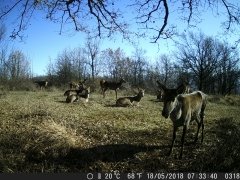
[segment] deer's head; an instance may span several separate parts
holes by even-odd
[[[169,89],[164,85],[159,82],[157,82],[159,87],[163,92],[163,97],[162,95],[163,101],[163,105],[162,116],[166,118],[168,118],[170,114],[173,110],[175,108],[176,104],[175,98],[176,98],[178,94],[182,94],[184,91],[184,89],[182,85],[181,84],[178,88],[174,89]]]

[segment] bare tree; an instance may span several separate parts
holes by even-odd
[[[201,33],[198,35],[191,33],[190,32],[189,36],[184,36],[183,39],[183,43],[179,46],[179,50],[177,53],[177,57],[182,65],[184,69],[190,70],[193,74],[199,90],[203,90],[201,89],[208,90],[205,88],[208,88],[210,82],[208,81],[212,74],[216,69],[220,56],[220,52],[218,51],[217,44],[216,40],[210,37],[206,37],[205,35]]]
[[[7,46],[2,42],[5,40],[6,30],[5,26],[2,24],[0,24],[0,76],[1,82],[2,82],[7,79],[7,71],[6,67],[7,55]]]
[[[132,60],[126,56],[122,49],[118,48],[115,50],[109,49],[102,51],[102,55],[101,56],[103,60],[104,58],[104,62],[107,69],[105,74],[111,79],[113,79],[117,80],[123,77],[124,79],[128,81],[130,80],[130,76],[132,76],[132,70],[131,72],[132,64]]]
[[[132,60],[132,72],[133,80],[133,84],[138,86],[142,86],[144,82],[144,74],[146,71],[146,67],[147,63],[145,59],[146,59],[145,55],[146,51],[138,47],[136,47],[135,50]]]
[[[27,58],[21,51],[17,50],[11,52],[7,61],[6,64],[9,79],[14,80],[18,79],[22,79],[29,78],[30,74],[30,69],[29,62]]]
[[[86,48],[85,50],[89,60],[88,59],[87,64],[89,64],[91,69],[91,73],[93,81],[94,81],[96,73],[97,73],[97,63],[98,65],[97,59],[100,52],[99,47],[99,41],[97,39],[93,39],[89,37],[88,36],[86,43]]]
[[[56,59],[55,63],[50,62],[50,63],[47,68],[48,68],[48,75],[53,78],[55,74],[57,80],[54,82],[60,85],[61,84],[67,84],[72,81],[78,81],[81,79],[85,78],[87,73],[86,70],[86,58],[84,53],[84,49],[80,48],[77,48],[73,49],[66,49],[61,52]]]
[[[108,37],[118,32],[122,34],[124,38],[129,38],[129,35],[137,35],[150,38],[152,42],[156,43],[161,38],[165,39],[171,37],[176,34],[176,28],[178,27],[179,21],[183,22],[188,27],[192,27],[197,26],[201,18],[201,15],[210,10],[216,17],[223,16],[227,17],[223,21],[224,29],[230,32],[236,29],[239,29],[240,19],[240,6],[238,1],[228,0],[186,0],[174,1],[160,0],[156,1],[150,0],[141,0],[129,1],[128,4],[115,0],[21,0],[13,1],[3,0],[1,3],[0,16],[0,20],[7,18],[15,10],[18,12],[16,24],[12,32],[12,37],[15,38],[21,36],[21,32],[26,29],[30,22],[30,20],[36,10],[41,10],[46,18],[52,21],[60,24],[60,33],[62,33],[65,24],[69,24],[70,23],[75,30],[88,33],[91,32],[93,35],[102,37],[106,35]],[[129,12],[135,12],[133,15],[135,21],[129,23]],[[130,33],[131,25],[138,25],[137,28],[131,28],[135,31]],[[171,20],[170,15],[175,16]],[[127,11],[128,13],[123,13]]]
[[[216,71],[216,76],[217,83],[216,85],[217,93],[224,95],[232,93],[234,89],[236,89],[238,81],[239,81],[240,73],[238,65],[239,59],[239,53],[235,50],[237,49],[232,49],[230,45],[228,43],[224,42],[225,43],[221,43],[218,48],[221,53],[221,57]]]

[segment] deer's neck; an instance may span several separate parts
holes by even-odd
[[[116,82],[116,89],[120,88],[122,86],[122,82],[118,82],[117,84]]]
[[[138,95],[131,97],[129,97],[129,98],[132,103],[134,101],[139,102],[141,100],[142,96],[138,94]]]

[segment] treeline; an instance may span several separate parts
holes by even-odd
[[[99,87],[99,79],[103,78],[117,81],[121,78],[124,78],[130,86],[137,87],[142,87],[146,89],[150,92],[155,92],[157,87],[156,82],[157,79],[169,87],[175,87],[183,81],[188,82],[192,89],[198,89],[211,94],[222,94],[222,95],[239,93],[239,81],[240,77],[239,62],[239,52],[229,44],[221,41],[212,37],[207,36],[201,33],[199,34],[190,33],[183,36],[177,45],[177,50],[170,55],[160,55],[154,62],[149,60],[146,56],[144,50],[140,48],[136,48],[132,56],[127,56],[121,48],[100,50],[100,42],[97,40],[87,39],[84,47],[80,47],[72,49],[66,49],[59,53],[57,57],[47,65],[47,73],[45,78],[53,85],[57,87],[65,86],[71,81],[77,81],[86,78],[91,82],[93,87]],[[31,73],[29,64],[27,59],[21,51],[13,51],[7,56],[2,47],[0,67],[0,74],[1,82],[9,82],[23,80],[31,80]]]

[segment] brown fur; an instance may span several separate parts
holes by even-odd
[[[116,100],[117,98],[117,91],[122,85],[122,84],[126,82],[124,79],[120,79],[120,81],[118,82],[113,82],[102,80],[100,81],[101,91],[102,89],[103,98],[105,98],[105,95],[107,94],[105,94],[108,89],[110,90],[114,90],[116,95]]]
[[[170,155],[172,151],[176,137],[176,132],[179,127],[183,126],[183,131],[181,143],[181,149],[179,158],[182,158],[183,149],[186,132],[189,127],[189,123],[194,120],[197,122],[198,126],[197,133],[196,132],[195,143],[198,139],[198,135],[200,127],[202,127],[202,140],[201,140],[203,143],[203,139],[204,133],[203,135],[204,125],[204,113],[206,105],[206,96],[203,92],[199,91],[196,91],[190,94],[181,94],[185,90],[181,87],[176,88],[178,89],[168,89],[164,86],[163,85],[164,95],[165,93],[164,102],[164,106],[162,111],[162,115],[166,118],[170,117],[173,123],[173,135],[172,144],[170,149],[169,154]]]
[[[79,101],[78,100],[78,96],[73,94],[69,96],[67,96],[66,101],[66,103],[71,103]]]
[[[169,93],[167,94],[174,94],[175,97],[176,93],[179,94],[188,94],[190,91],[190,87],[188,83],[184,82],[175,89],[169,89],[167,88],[157,80],[156,83],[157,81],[158,87],[161,89],[159,90],[158,91],[157,99],[161,100],[159,101],[164,101],[165,95],[167,90]]]
[[[78,81],[80,82],[76,85],[78,86],[73,86],[73,82],[70,83],[70,90],[65,91],[64,96],[76,95],[81,93],[88,88],[86,86],[84,83],[85,83],[87,79],[84,79],[84,81]],[[73,88],[77,88],[78,89],[73,89]]]
[[[87,80],[87,79],[82,80],[84,81],[80,81],[77,83],[78,82],[73,82],[73,81],[69,83],[70,90],[74,89],[79,90],[84,89],[82,88],[86,88],[85,83]]]
[[[146,90],[142,89],[139,89],[139,91],[137,95],[136,96],[124,97],[117,99],[116,104],[116,106],[123,107],[132,106],[134,101],[138,103],[138,105],[141,99],[144,95],[144,91]]]
[[[42,89],[47,87],[48,83],[48,81],[37,81],[33,82],[35,83],[40,87],[41,91]]]
[[[71,103],[76,102],[80,99],[84,99],[86,103],[87,102],[88,102],[90,90],[90,87],[87,88],[82,91],[84,92],[78,92],[75,94],[71,94],[67,96],[66,101],[67,103]]]

